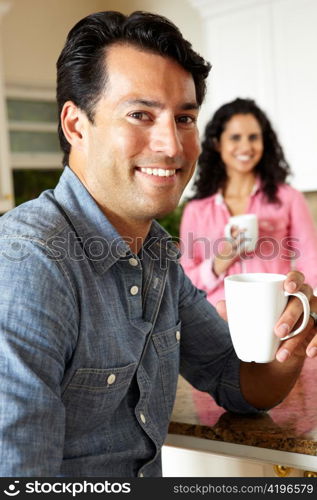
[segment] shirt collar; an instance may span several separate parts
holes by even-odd
[[[250,195],[252,197],[259,191],[261,190],[261,181],[259,177],[256,177],[255,183],[251,192]]]
[[[86,254],[95,269],[98,273],[102,273],[108,270],[118,260],[132,255],[130,247],[122,238],[114,227],[100,209],[93,198],[73,171],[67,165],[54,191],[55,198],[64,211],[66,216],[83,246]],[[173,243],[170,235],[155,221],[153,221],[150,231],[143,245],[147,255],[153,255],[154,260],[177,260],[179,256],[177,248]]]

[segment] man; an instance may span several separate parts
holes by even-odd
[[[317,343],[311,330],[284,343],[278,354],[279,360],[266,365],[240,363],[233,351],[226,323],[186,277],[177,262],[178,253],[155,220],[176,207],[182,192],[192,175],[199,152],[199,141],[196,120],[203,98],[209,65],[194,52],[175,26],[160,16],[136,12],[127,17],[115,12],[101,12],[84,18],[70,32],[57,64],[57,97],[60,110],[60,139],[64,154],[65,170],[56,188],[6,214],[1,221],[1,297],[0,301],[1,363],[1,442],[0,471],[3,476],[161,476],[160,450],[166,435],[174,398],[179,370],[198,389],[210,392],[220,405],[235,412],[256,412],[276,404],[288,393],[300,371],[309,341],[311,350]],[[279,321],[281,337],[291,328],[302,312],[295,299]],[[311,293],[299,273],[290,273],[285,286],[290,292],[301,286],[310,297]]]

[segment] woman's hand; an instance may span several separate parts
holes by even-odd
[[[231,266],[235,262],[239,259],[241,255],[245,253],[245,246],[244,229],[240,229],[236,226],[232,226],[231,231],[231,239],[227,239],[221,242],[219,252],[215,257],[213,261],[213,265],[212,269],[215,275],[219,276],[227,271]]]

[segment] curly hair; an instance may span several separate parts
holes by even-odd
[[[265,114],[256,104],[254,100],[238,98],[225,104],[218,109],[206,126],[202,146],[202,151],[198,161],[197,176],[194,185],[194,195],[191,199],[200,199],[208,197],[217,192],[219,188],[223,188],[227,180],[226,168],[221,158],[220,154],[216,149],[216,145],[227,123],[234,115],[241,114],[252,114],[257,120],[262,130],[263,142],[263,154],[259,162],[255,168],[255,172],[259,177],[261,181],[261,189],[270,203],[279,203],[277,195],[278,185],[285,182],[288,175],[291,173],[290,168],[285,158],[283,150],[268,118]]]
[[[60,116],[64,103],[69,100],[73,101],[79,108],[85,112],[89,120],[93,123],[96,104],[105,88],[108,78],[105,56],[109,47],[114,44],[128,44],[149,52],[173,59],[192,75],[195,85],[197,102],[200,106],[206,93],[206,80],[211,67],[210,63],[205,61],[199,54],[194,51],[190,42],[184,39],[179,29],[165,17],[147,12],[135,11],[128,16],[116,11],[104,11],[89,15],[78,22],[69,32],[66,42],[57,62],[57,99],[59,114],[58,132],[61,148],[64,153],[63,164],[67,164],[71,147],[63,133]]]

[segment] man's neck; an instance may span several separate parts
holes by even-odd
[[[126,243],[130,246],[131,250],[136,255],[140,250],[150,230],[151,225],[153,221],[135,220],[128,220],[115,213],[110,210],[103,207],[100,207],[103,213],[105,214],[109,221],[115,228]]]

